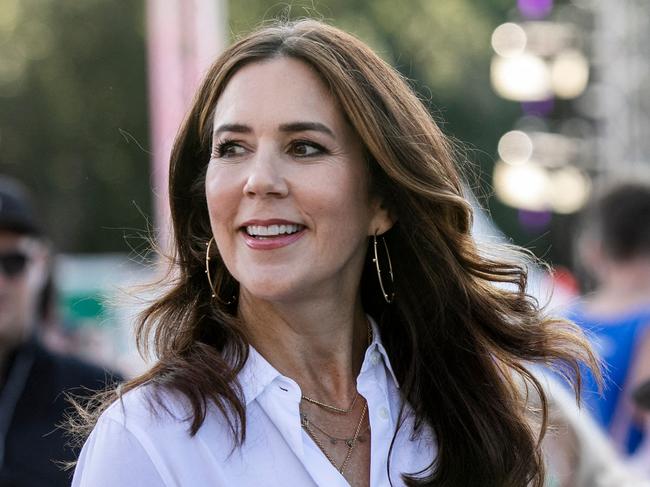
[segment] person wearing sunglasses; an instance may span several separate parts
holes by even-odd
[[[61,486],[70,484],[70,474],[60,468],[60,462],[68,462],[74,458],[74,452],[65,446],[67,441],[62,431],[56,427],[63,422],[67,406],[65,391],[80,392],[82,387],[94,390],[104,388],[107,374],[99,368],[68,357],[60,356],[49,351],[39,342],[39,334],[53,304],[50,246],[25,188],[15,180],[0,176],[0,487]]]

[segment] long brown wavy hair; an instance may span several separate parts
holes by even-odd
[[[579,366],[582,361],[596,369],[595,359],[579,330],[569,322],[545,316],[535,299],[526,293],[527,268],[524,260],[491,257],[475,243],[471,233],[473,209],[465,198],[453,148],[405,80],[360,40],[336,28],[314,20],[274,23],[250,34],[230,46],[210,68],[177,137],[171,158],[169,192],[173,225],[174,257],[165,292],[144,312],[137,326],[137,343],[144,354],[151,343],[158,361],[149,371],[121,386],[122,393],[147,383],[185,395],[191,404],[189,434],[195,434],[203,423],[208,407],[216,407],[228,420],[236,442],[244,442],[246,433],[245,409],[237,376],[248,356],[248,339],[231,297],[238,294],[238,285],[215,252],[210,259],[217,297],[213,299],[205,273],[206,242],[212,237],[203,181],[211,152],[212,117],[220,96],[231,77],[245,65],[284,56],[298,59],[310,65],[327,85],[365,147],[373,191],[380,195],[398,220],[385,235],[395,270],[396,299],[390,306],[384,302],[373,267],[367,262],[360,284],[364,310],[376,319],[403,396],[415,412],[415,435],[426,424],[434,430],[438,450],[429,470],[403,475],[408,486],[543,486],[545,474],[540,444],[545,428],[546,396],[527,363],[553,364],[568,373],[579,390]],[[527,409],[527,393],[538,395],[542,403],[541,427],[532,426]],[[119,395],[112,392],[98,399],[98,407],[88,409],[82,422],[91,427],[99,413]],[[166,408],[160,398],[153,406]]]

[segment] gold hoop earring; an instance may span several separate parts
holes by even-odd
[[[388,263],[388,270],[391,286],[390,296],[387,292],[385,288],[380,267],[378,253],[378,249],[377,232],[373,236],[373,243],[374,255],[373,262],[375,263],[376,267],[379,284],[386,303],[391,304],[393,301],[395,296],[394,285],[394,276],[389,252],[385,237],[380,236],[382,241]]]
[[[209,264],[210,262],[210,250],[211,246],[214,241],[214,236],[206,244],[207,248],[206,249],[205,268],[206,267],[205,271],[211,292],[212,299],[217,299],[223,304],[227,306],[233,305],[237,300],[236,294],[233,294],[230,300],[225,301],[218,295],[211,277]]]
[[[214,241],[214,236],[206,243],[207,249],[206,248],[205,268],[206,266],[205,272],[210,288],[212,292],[211,297],[214,298],[216,297],[216,291],[213,284],[211,277],[209,265],[210,259],[210,250],[211,246]]]

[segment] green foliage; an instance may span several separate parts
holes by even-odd
[[[0,19],[0,172],[18,176],[34,189],[55,242],[65,251],[127,251],[123,238],[126,228],[145,229],[145,216],[151,216],[148,140],[143,2],[103,0],[2,0]],[[358,35],[408,77],[447,133],[460,141],[475,170],[469,178],[481,194],[477,180],[489,181],[498,138],[508,129],[519,112],[518,105],[498,99],[489,86],[490,36],[493,29],[506,18],[514,0],[335,0],[278,2],[265,0],[235,0],[228,2],[229,24],[233,38],[258,26],[261,22],[279,17],[317,17]]]
[[[144,228],[143,220],[134,202],[147,214],[150,206],[149,183],[149,155],[137,146],[133,139],[146,148],[148,138],[142,6],[139,2],[117,2],[109,0],[4,0],[0,13],[0,59],[10,59],[17,66],[13,73],[0,73],[0,172],[18,177],[34,190],[38,205],[58,247],[67,251],[92,251],[125,250],[122,229],[133,226]]]

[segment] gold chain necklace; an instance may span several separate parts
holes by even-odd
[[[336,462],[325,448],[321,441],[315,433],[311,426],[315,425],[308,420],[306,416],[302,415],[301,422],[302,426],[333,466],[342,474],[343,474],[348,464],[359,437],[360,431],[367,412],[367,402],[364,406],[359,422],[356,427],[354,435],[348,444],[346,441],[347,450],[345,458],[341,465],[337,466]]]
[[[330,443],[334,446],[340,442],[345,442],[349,447],[353,440],[353,438],[345,438],[334,436],[329,433],[324,429],[312,421],[303,413],[301,413],[301,422],[308,422],[310,426],[314,428],[320,432],[328,438]],[[370,430],[369,424],[364,430],[360,432],[357,441],[360,442],[366,441],[365,440],[363,435]]]
[[[357,391],[350,405],[347,409],[339,408],[335,406],[326,404],[311,398],[303,394],[302,399],[318,406],[339,414],[346,414],[350,413],[353,409],[355,405],[358,395],[358,391]]]

